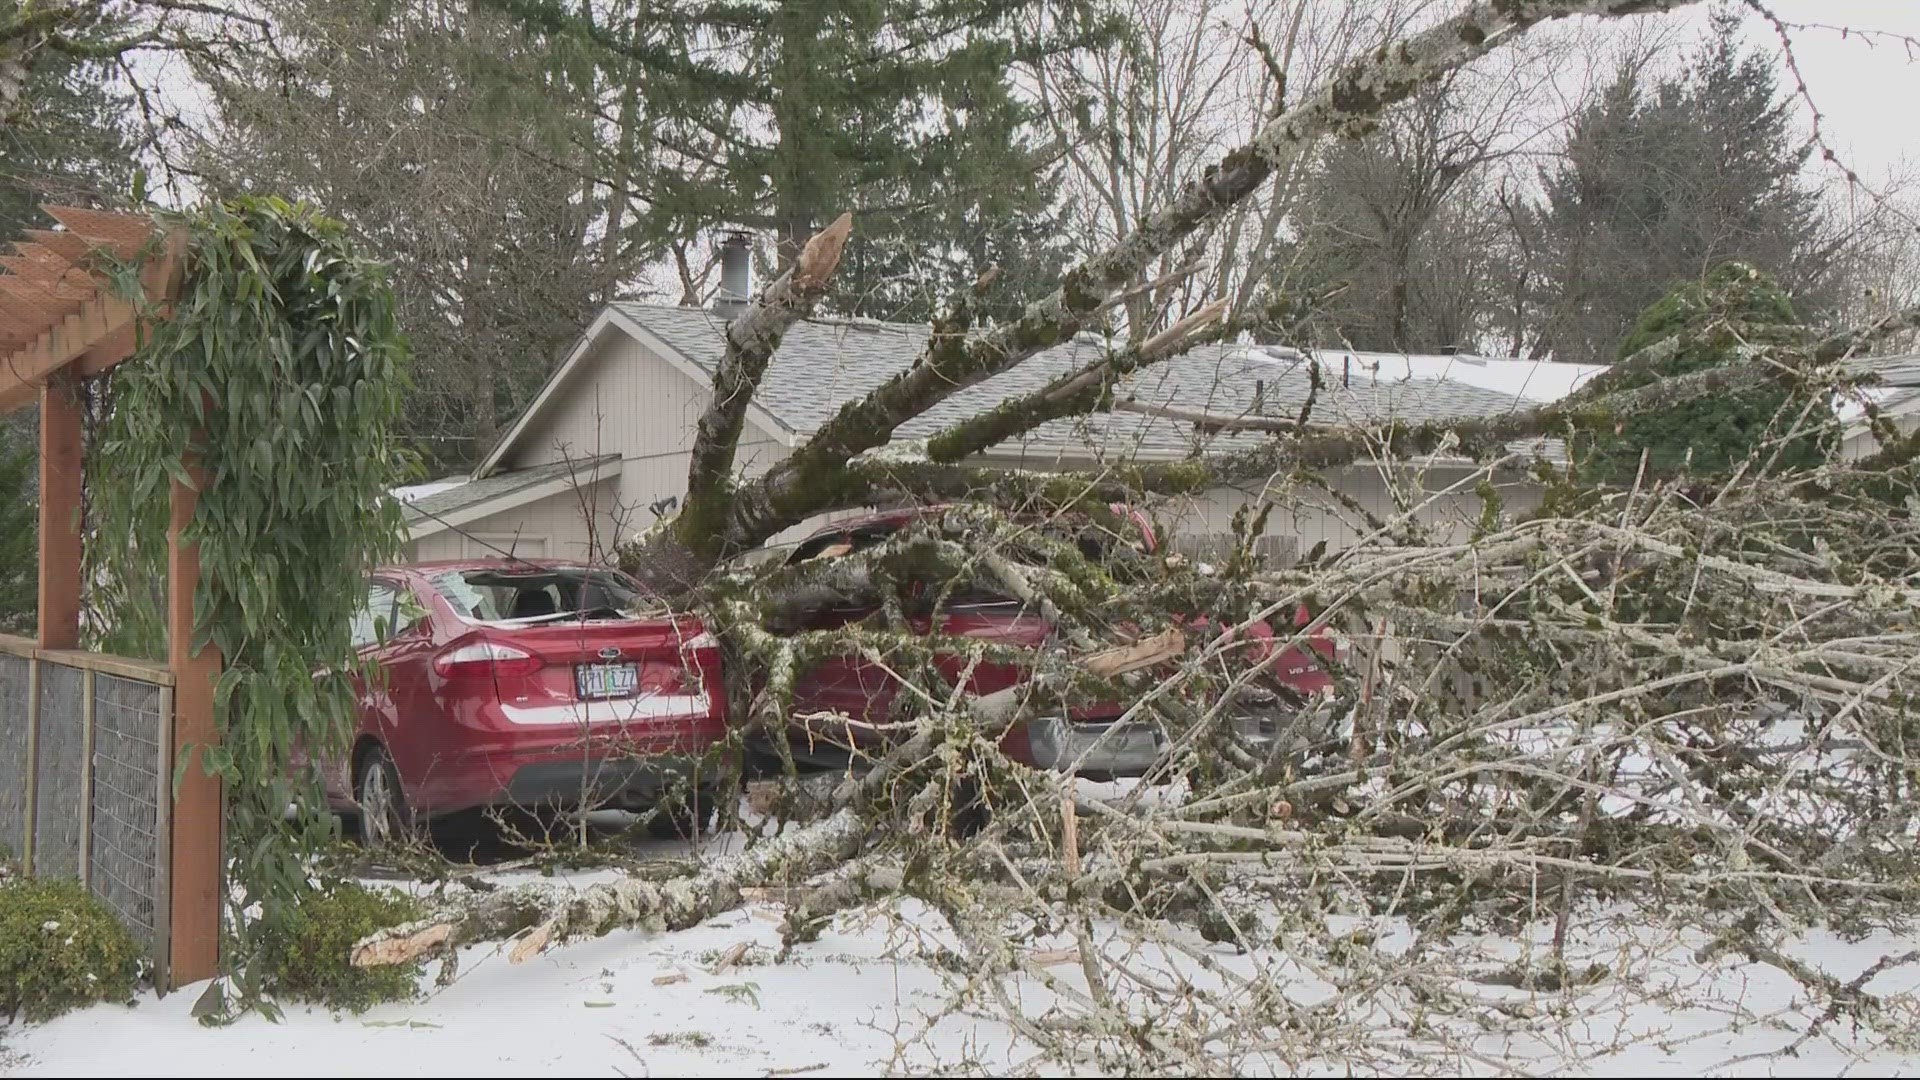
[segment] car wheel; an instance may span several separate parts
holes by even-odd
[[[653,838],[662,840],[691,839],[698,833],[710,832],[715,821],[716,805],[713,791],[703,788],[684,798],[676,797],[655,806],[646,826],[648,832]]]
[[[360,808],[360,830],[363,843],[369,847],[395,846],[410,842],[416,837],[416,823],[412,810],[408,807],[393,760],[384,748],[375,745],[362,755],[356,769],[355,792]]]

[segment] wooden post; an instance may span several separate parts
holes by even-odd
[[[26,714],[27,738],[25,789],[26,798],[24,818],[25,827],[20,856],[22,870],[31,877],[34,867],[38,814],[38,742],[40,727],[41,670],[44,662],[37,657],[29,659],[28,676],[28,693]]]
[[[178,761],[184,748],[194,748],[175,793],[170,824],[168,889],[169,947],[168,981],[173,988],[213,977],[218,973],[222,874],[222,793],[219,778],[206,775],[201,755],[218,740],[213,694],[222,659],[213,644],[194,653],[195,597],[200,574],[198,546],[184,543],[181,536],[192,519],[198,495],[207,478],[196,449],[188,447],[183,460],[191,485],[174,480],[170,499],[168,629],[170,666],[175,678],[170,762]]]
[[[97,703],[96,672],[91,668],[82,670],[83,688],[82,720],[83,732],[81,766],[80,810],[81,816],[78,870],[81,884],[90,888],[92,884],[92,873],[94,806],[96,796],[93,780],[93,760],[95,743]]]
[[[40,390],[38,641],[39,648],[69,650],[79,648],[81,577],[81,535],[79,518],[83,484],[82,410],[79,385],[68,379],[49,377]]]
[[[157,782],[153,793],[155,800],[155,876],[153,886],[154,899],[151,952],[155,967],[153,979],[157,992],[163,997],[174,985],[171,972],[172,793],[174,690],[173,686],[162,686],[160,694],[157,740]]]

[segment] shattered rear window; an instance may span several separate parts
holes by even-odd
[[[435,575],[429,580],[436,591],[463,617],[479,621],[534,621],[596,614],[606,617],[632,617],[648,607],[637,584],[615,570],[585,567],[517,568],[450,571]]]

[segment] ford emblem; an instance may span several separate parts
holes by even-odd
[[[598,656],[602,659],[610,660],[619,658],[622,654],[619,648],[610,646],[603,648],[598,651]]]

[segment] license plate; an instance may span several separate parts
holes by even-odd
[[[576,670],[579,696],[583,699],[593,699],[632,696],[638,689],[637,665],[632,663],[580,665]]]

